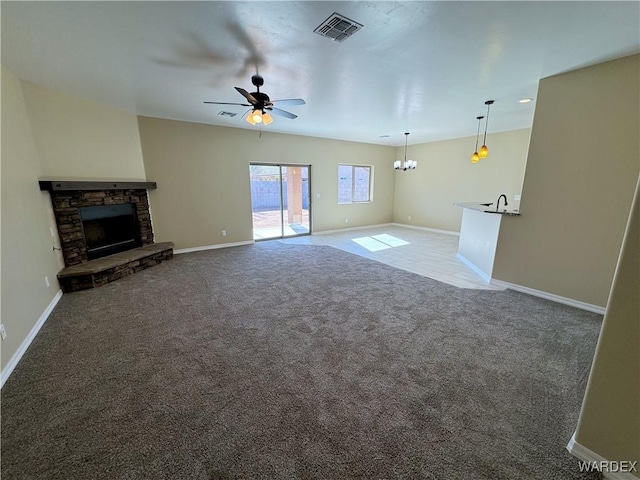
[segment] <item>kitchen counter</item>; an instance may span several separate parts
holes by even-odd
[[[453,204],[463,208],[463,213],[457,257],[488,283],[491,279],[501,221],[503,216],[511,216],[516,217],[520,215],[519,211],[504,209],[496,210],[495,203],[466,202]]]
[[[466,202],[461,203],[456,203],[453,205],[468,209],[470,209],[487,213],[505,215],[520,215],[519,210],[504,209],[496,210],[495,203],[484,203]]]

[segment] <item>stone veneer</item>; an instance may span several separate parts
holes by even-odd
[[[67,267],[85,263],[89,261],[79,208],[88,207],[131,203],[135,206],[140,238],[142,246],[153,244],[154,239],[149,209],[147,189],[115,189],[113,190],[72,190],[50,191],[54,213],[57,225],[63,257]]]

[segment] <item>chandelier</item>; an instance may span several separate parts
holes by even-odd
[[[407,144],[408,140],[409,132],[405,132],[405,144],[404,157],[404,161],[398,160],[394,161],[394,169],[399,170],[405,170],[403,171],[409,170],[416,169],[418,163],[414,160],[407,160]]]

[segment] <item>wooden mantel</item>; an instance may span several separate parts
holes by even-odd
[[[40,191],[78,191],[101,190],[148,189],[157,189],[157,182],[133,181],[79,181],[57,180],[39,180]]]

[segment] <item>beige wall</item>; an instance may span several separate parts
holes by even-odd
[[[37,181],[41,178],[51,177],[71,179],[146,179],[136,117],[96,104],[58,93],[20,80],[3,67],[2,72],[2,171],[1,179],[2,217],[2,282],[2,320],[9,336],[1,345],[1,359],[3,369],[27,337],[58,291],[57,273],[64,265],[59,252],[53,252],[52,245],[59,245],[49,194],[39,190]],[[50,286],[46,287],[45,276],[50,280]],[[52,227],[55,237],[50,236]]]
[[[475,147],[475,137],[470,137],[408,146],[406,157],[417,161],[418,165],[415,171],[398,171],[395,175],[395,186],[393,216],[394,222],[451,231],[460,232],[462,209],[452,204],[459,202],[495,202],[500,194],[506,193],[510,205],[516,208],[519,202],[514,201],[514,195],[521,193],[530,133],[530,128],[487,135],[487,144],[490,149],[490,156],[476,164],[469,162]],[[396,150],[397,159],[404,158],[404,146]]]
[[[639,170],[639,112],[640,56],[636,55],[540,80],[522,195],[521,217],[504,217],[497,248],[494,278],[599,306],[606,305]]]
[[[2,341],[0,354],[3,370],[59,290],[56,275],[62,265],[59,255],[52,250],[53,239],[49,230],[51,219],[49,215],[51,208],[48,194],[39,190],[37,181],[41,172],[38,155],[24,100],[20,81],[10,72],[3,67],[1,75],[1,120],[2,133],[1,153],[2,157],[1,178],[1,212],[2,218],[1,249],[1,318],[7,332],[7,339]],[[48,288],[45,283],[45,275],[51,280]]]
[[[52,91],[26,82],[21,82],[42,167],[41,176],[69,179],[118,179],[145,180],[145,175],[136,116],[114,110],[108,107]]]
[[[640,178],[636,186],[634,202],[614,279],[613,285],[586,392],[582,410],[575,437],[578,443],[609,460],[640,462],[640,273]],[[640,477],[640,472],[636,472],[636,476]]]
[[[177,249],[252,240],[252,226],[249,171],[249,162],[308,164],[312,166],[311,170],[313,231],[318,231],[391,222],[392,217],[394,148],[366,144],[266,132],[259,138],[258,131],[144,117],[138,119],[146,172],[149,179],[158,182],[158,189],[149,193],[156,241],[174,241]],[[337,205],[337,173],[338,163],[374,165],[374,201],[367,204]],[[221,230],[227,230],[227,237],[222,237]]]

